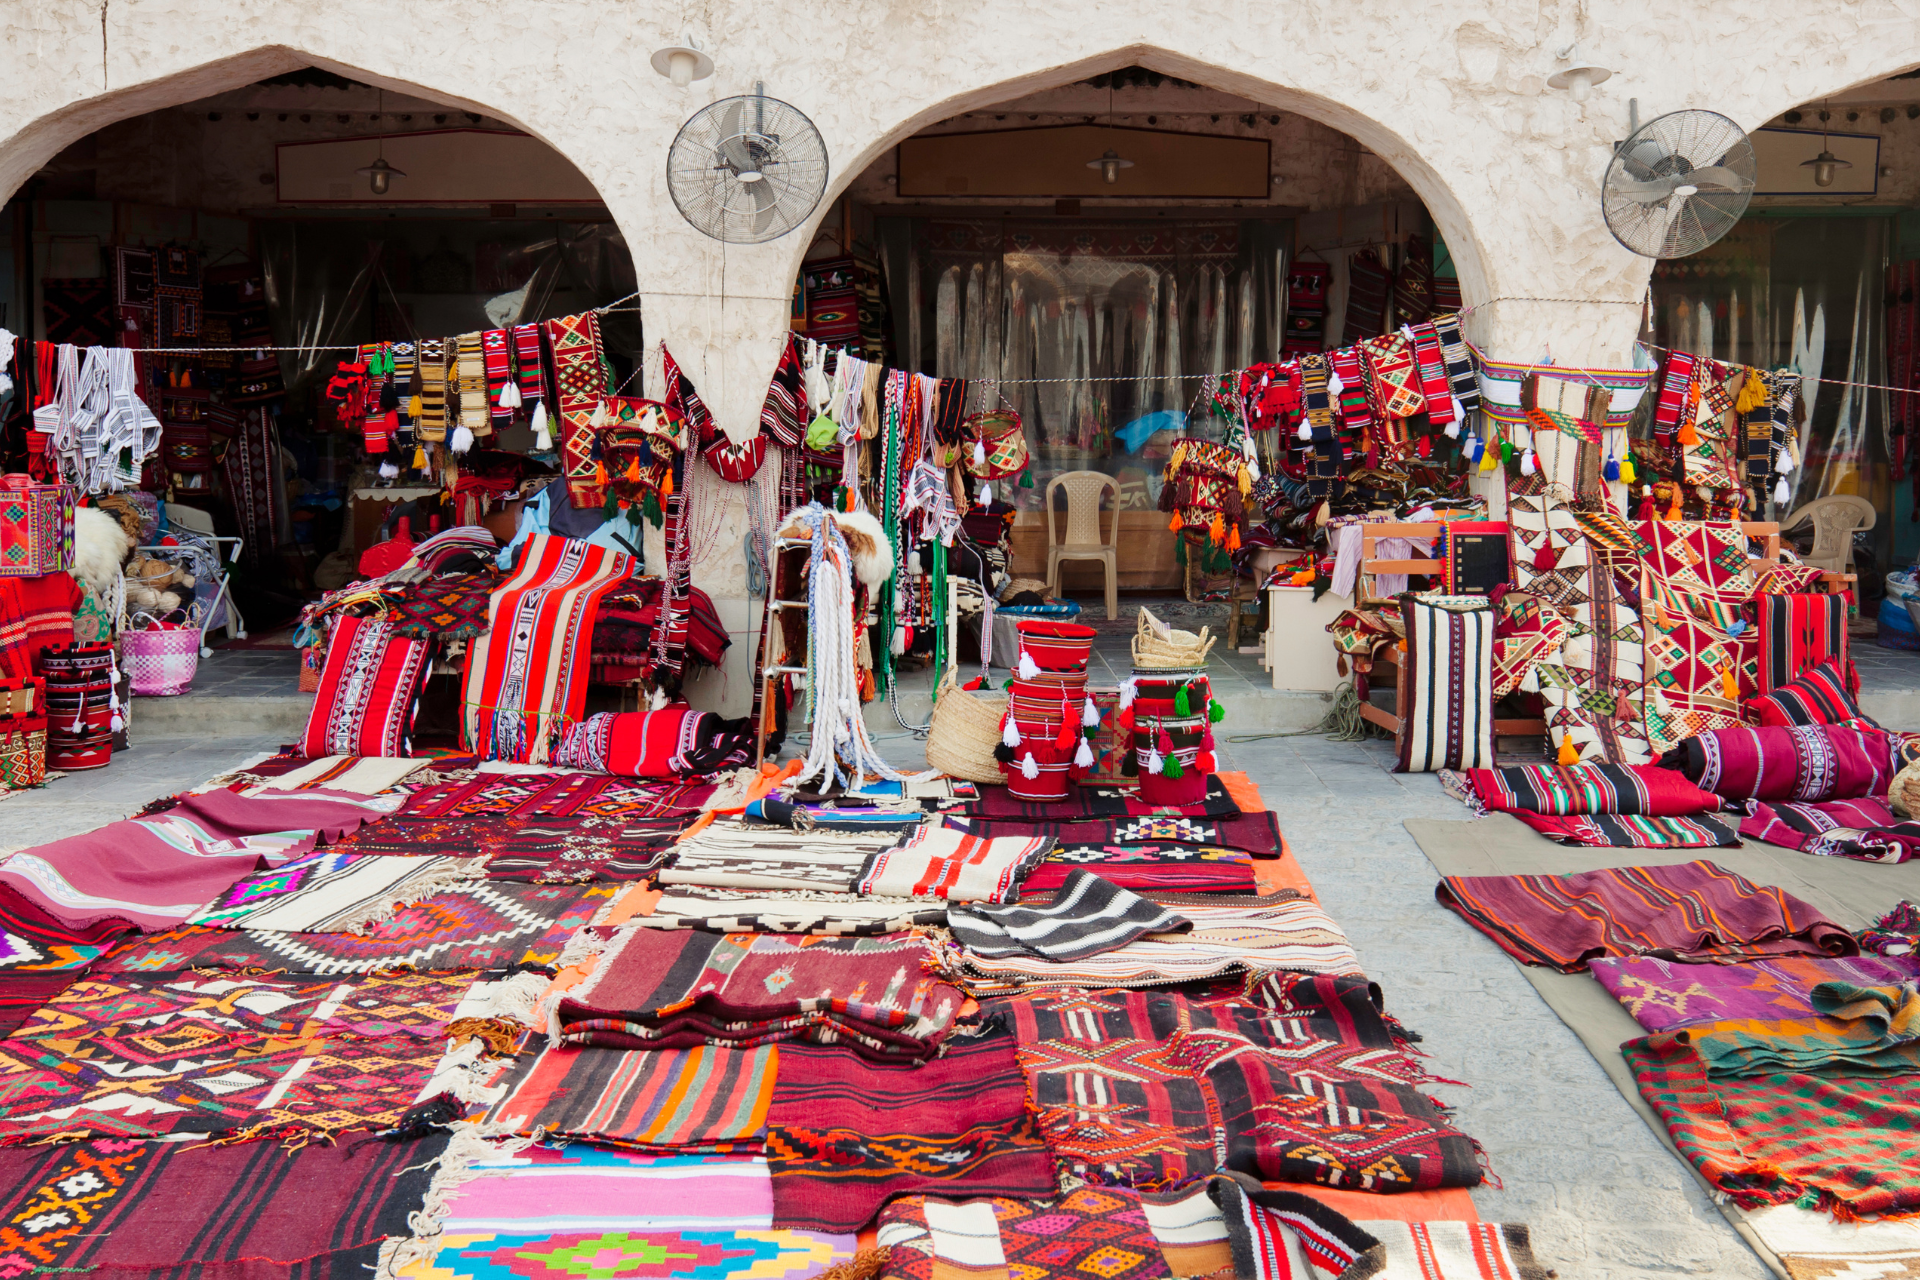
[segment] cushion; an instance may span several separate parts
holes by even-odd
[[[1857,691],[1857,677],[1848,656],[1848,605],[1845,596],[1831,594],[1789,593],[1757,596],[1753,602],[1758,636],[1758,686],[1762,695],[1783,687],[1806,671],[1830,662],[1848,677],[1847,688]]]
[[[1428,772],[1444,769],[1491,768],[1494,763],[1492,656],[1496,616],[1485,597],[1408,595],[1402,599],[1407,647],[1404,657],[1409,706],[1400,710],[1403,721],[1396,772]]]
[[[1798,726],[1745,726],[1712,730],[1684,740],[1662,757],[1661,765],[1678,770],[1696,786],[1732,801],[1821,801],[1885,795],[1899,767],[1896,739],[1879,729],[1836,725],[1802,725]]]
[[[1851,690],[1857,686],[1850,662],[1843,668],[1839,662],[1828,661],[1810,668],[1772,692],[1750,699],[1742,709],[1750,722],[1764,726],[1840,725],[1861,728],[1879,728],[1876,722],[1862,712]]]
[[[332,756],[396,757],[410,754],[408,740],[420,691],[430,667],[431,643],[396,635],[391,619],[342,616],[335,621],[308,724],[299,742],[299,754],[309,759]]]
[[[1465,771],[1466,784],[1479,806],[1490,812],[1526,812],[1554,816],[1606,814],[1672,817],[1720,810],[1721,797],[1700,787],[1673,769],[1642,765],[1578,764],[1570,766],[1527,765]]]
[[[605,713],[591,715],[567,732],[553,757],[556,766],[593,770],[628,777],[700,777],[715,772],[737,753],[751,752],[754,738],[743,730],[744,721],[725,722],[716,713],[696,711],[681,703],[648,711]]]

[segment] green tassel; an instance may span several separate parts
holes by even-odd
[[[1191,706],[1187,686],[1183,684],[1176,694],[1174,701],[1174,708],[1177,715],[1184,717],[1191,714]]]
[[[654,490],[648,489],[644,496],[642,504],[642,512],[646,519],[659,528],[663,521],[661,510]]]
[[[1035,483],[1030,470],[1022,472],[1019,487],[1030,489],[1035,488]]]
[[[1210,700],[1208,715],[1210,722],[1219,724],[1224,718],[1225,714],[1223,706],[1216,700]]]
[[[1500,459],[1503,464],[1510,462],[1514,453],[1514,446],[1510,440],[1503,440],[1500,445]]]
[[[1183,776],[1183,770],[1178,759],[1177,755],[1170,753],[1164,757],[1162,776],[1169,780],[1176,780]]]

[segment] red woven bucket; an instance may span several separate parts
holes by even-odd
[[[1023,619],[1017,625],[1021,653],[1030,657],[1043,672],[1084,673],[1090,658],[1092,643],[1098,633],[1094,628],[1078,624],[1044,619]]]

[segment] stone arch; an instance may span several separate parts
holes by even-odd
[[[841,193],[884,153],[923,128],[967,111],[987,107],[1034,92],[1071,84],[1087,77],[1133,65],[1251,99],[1312,120],[1347,134],[1368,147],[1413,187],[1435,220],[1458,269],[1463,298],[1470,306],[1490,294],[1483,244],[1465,207],[1446,177],[1422,157],[1417,148],[1384,122],[1340,100],[1150,44],[1130,44],[1063,64],[1012,76],[946,96],[903,117],[868,142],[844,164],[836,164],[824,197],[790,251],[790,267],[797,271],[813,235]]]
[[[75,98],[32,119],[10,137],[0,138],[0,203],[12,198],[31,176],[67,147],[98,130],[121,121],[241,88],[266,78],[310,66],[370,85],[442,104],[456,110],[481,111],[537,138],[565,156],[565,150],[492,104],[455,95],[438,88],[373,72],[281,45],[264,46],[129,85]]]
[[[1767,82],[1770,91],[1757,99],[1758,114],[1753,118],[1739,121],[1744,128],[1757,128],[1788,110],[1920,70],[1920,61],[1916,61],[1914,48],[1895,48],[1886,50],[1892,57],[1886,65],[1877,66],[1867,59],[1839,68],[1846,78],[1839,84],[1822,84],[1808,91],[1811,75],[1789,76]],[[1813,74],[1829,74],[1831,69],[1808,67]]]

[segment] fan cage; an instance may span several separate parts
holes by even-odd
[[[667,174],[670,195],[683,217],[703,234],[730,243],[762,243],[783,236],[804,223],[823,199],[829,174],[828,157],[820,132],[803,112],[780,100],[755,94],[721,99],[696,112],[680,129],[668,153]],[[741,181],[741,173],[759,174],[757,181]]]

